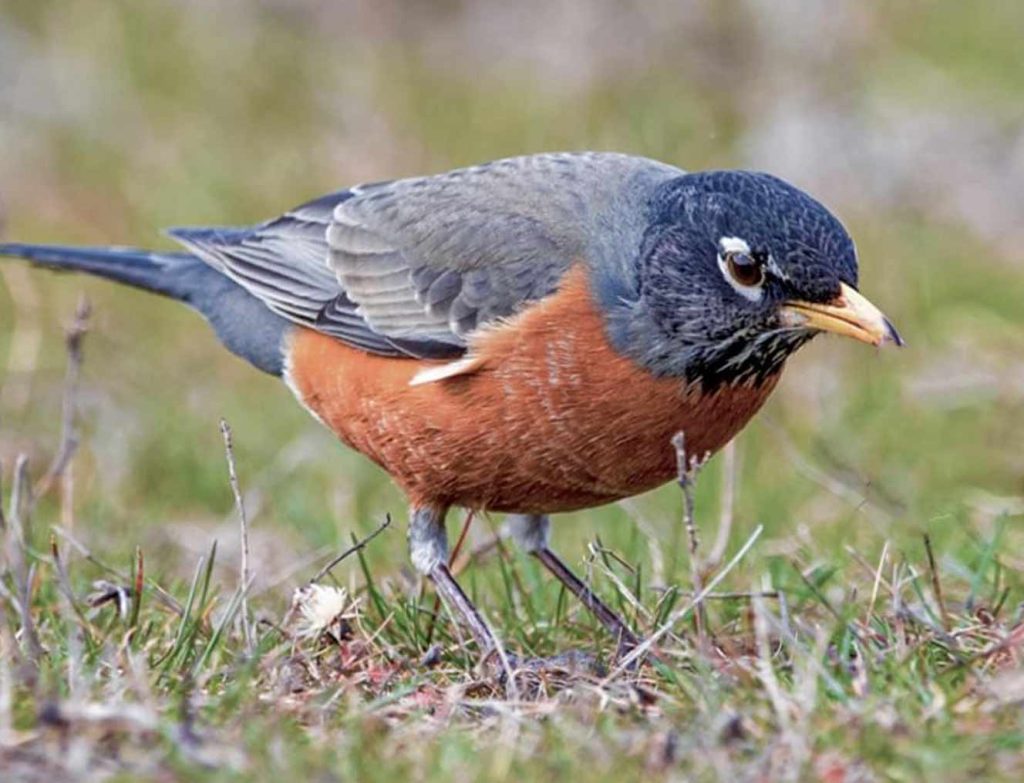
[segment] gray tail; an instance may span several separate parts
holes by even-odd
[[[57,271],[82,272],[155,293],[186,303],[206,317],[225,346],[260,369],[275,375],[282,373],[282,342],[287,322],[270,311],[263,303],[240,286],[195,256],[182,252],[154,252],[129,248],[98,248],[12,243],[0,243],[0,255],[25,259],[37,266]]]
[[[35,265],[57,271],[81,272],[97,276],[176,299],[187,299],[189,291],[180,273],[203,263],[188,253],[158,253],[129,248],[100,248],[12,243],[0,243],[0,255],[26,259]]]

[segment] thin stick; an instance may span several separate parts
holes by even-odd
[[[120,586],[130,581],[129,576],[99,559],[80,541],[70,532],[58,526],[52,526],[52,532],[68,543],[77,553],[98,568],[116,579]],[[179,616],[183,614],[183,606],[153,579],[149,579],[148,586],[155,596],[169,609]]]
[[[363,549],[367,545],[389,526],[392,520],[390,514],[386,514],[383,522],[371,533],[363,539],[358,541],[333,559],[317,573],[314,577],[309,580],[309,584],[317,583],[335,567],[345,559],[356,552]]]
[[[28,475],[28,457],[19,454],[15,464],[8,515],[8,529],[6,533],[6,543],[8,563],[16,582],[15,586],[21,615],[22,632],[28,652],[27,656],[33,667],[32,678],[36,676],[43,649],[36,632],[30,606],[32,580],[35,568],[29,567],[26,556],[28,535],[26,528],[30,520],[32,498]]]
[[[65,601],[76,616],[78,627],[86,638],[91,642],[94,636],[94,629],[92,624],[86,616],[75,596],[66,567],[59,550],[56,535],[51,532],[50,546],[52,559],[57,577],[57,584],[59,592],[63,595]]]
[[[0,600],[0,744],[8,745],[13,738],[12,731],[14,724],[13,718],[14,686],[14,681],[11,664],[16,662],[16,656],[20,656],[13,634],[8,624],[4,604]]]
[[[651,635],[622,659],[614,670],[600,682],[599,687],[604,687],[617,677],[628,670],[634,662],[648,653],[655,643],[668,633],[678,622],[686,617],[707,595],[712,593],[717,586],[745,556],[763,532],[763,525],[758,525],[742,547],[726,565],[709,583],[702,592],[697,595],[685,605],[676,611]]]
[[[705,601],[714,600],[750,600],[754,598],[775,599],[779,599],[781,595],[780,591],[774,590],[762,590],[758,591],[729,591],[709,593],[705,593],[703,598]],[[693,591],[682,591],[681,595],[694,595]]]
[[[938,604],[944,630],[948,633],[951,626],[946,606],[944,601],[943,594],[930,538],[929,533],[924,533],[923,537],[929,565],[931,581],[936,600]]]
[[[699,540],[695,520],[695,503],[693,495],[693,483],[701,467],[696,460],[688,458],[685,445],[685,434],[681,431],[672,437],[672,444],[676,450],[677,472],[677,480],[683,494],[684,512],[684,522],[689,544],[690,565],[691,579],[693,592],[699,595],[702,591],[702,577],[699,559]],[[695,615],[696,629],[701,650],[706,649],[707,614],[703,602],[697,606]]]
[[[79,299],[72,325],[65,332],[65,343],[68,359],[65,375],[62,409],[62,425],[60,446],[44,475],[37,481],[33,493],[33,502],[47,493],[68,468],[79,445],[79,437],[77,429],[77,401],[79,381],[83,359],[82,344],[88,330],[91,307],[88,300],[84,296]]]
[[[226,420],[220,419],[220,427],[223,438],[228,468],[229,480],[239,518],[241,551],[240,564],[241,616],[243,635],[245,639],[247,650],[251,651],[253,640],[250,626],[247,597],[250,579],[249,568],[249,552],[248,523],[243,500],[238,481],[234,456],[231,429]]]
[[[880,587],[883,581],[882,575],[889,548],[889,539],[884,542],[877,568],[875,570],[871,595],[866,616],[866,623],[870,623],[871,618],[873,614],[879,592]]]
[[[144,559],[143,552],[140,546],[136,546],[134,570],[134,578],[131,613],[129,623],[131,629],[130,633],[134,636],[138,627],[138,623],[141,607],[144,583]]]

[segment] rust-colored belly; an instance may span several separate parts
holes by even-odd
[[[408,383],[428,362],[372,356],[311,330],[296,329],[289,351],[288,379],[300,400],[346,443],[377,462],[392,475],[414,504],[458,505],[472,508],[525,513],[551,513],[599,505],[648,490],[674,478],[676,469],[671,437],[682,429],[690,455],[715,451],[733,437],[760,407],[775,385],[776,377],[759,386],[728,387],[711,396],[673,379],[657,379],[614,351],[607,342],[601,318],[594,307],[581,266],[569,273],[558,292],[499,327],[482,332],[471,348],[483,360],[473,373],[413,387]]]

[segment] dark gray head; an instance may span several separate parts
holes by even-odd
[[[809,195],[773,176],[738,170],[689,174],[663,184],[650,206],[651,221],[641,246],[637,266],[635,298],[612,321],[612,337],[619,347],[660,375],[676,375],[712,388],[724,383],[761,382],[778,372],[788,356],[821,330],[837,332],[875,344],[898,338],[888,321],[856,291],[858,269],[853,241],[837,218]]]

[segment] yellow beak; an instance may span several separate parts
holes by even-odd
[[[889,341],[900,347],[905,344],[892,324],[875,305],[850,286],[840,283],[840,295],[827,305],[802,301],[789,301],[781,309],[782,319],[785,324],[835,333],[877,346]]]

